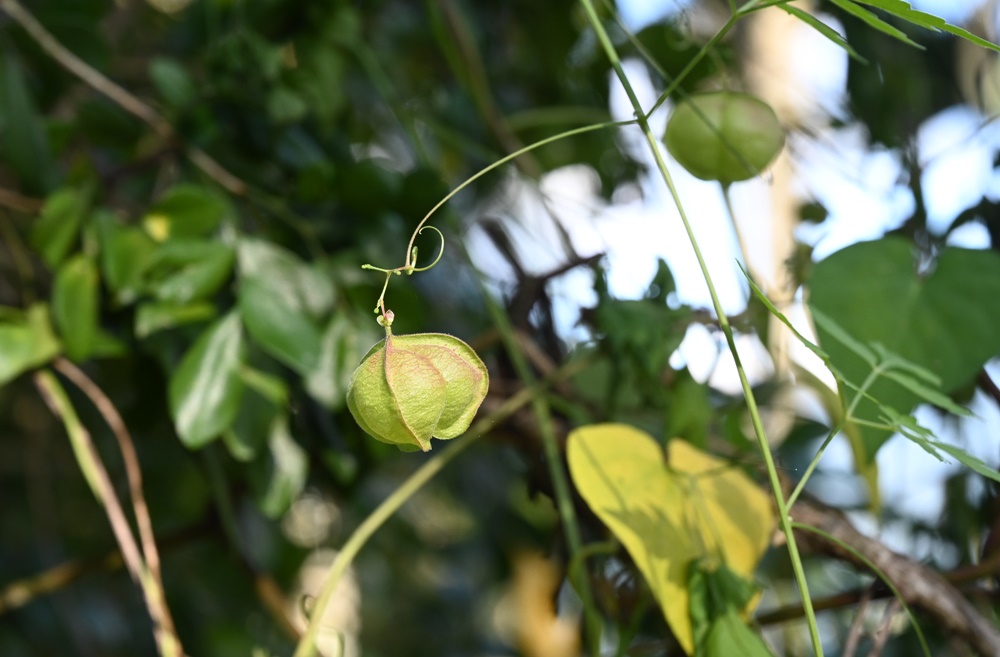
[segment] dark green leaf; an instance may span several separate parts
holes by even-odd
[[[170,406],[177,433],[186,446],[193,449],[206,445],[231,426],[237,414],[244,391],[244,385],[240,376],[243,354],[242,328],[237,314],[231,313],[204,331],[184,357],[171,378],[169,388]]]
[[[822,343],[841,376],[855,382],[864,381],[882,354],[891,368],[927,379],[924,369],[940,379],[940,390],[947,393],[969,383],[986,361],[1000,352],[1000,303],[1000,254],[949,247],[942,250],[933,264],[922,272],[911,242],[895,237],[848,246],[817,264],[812,275],[810,303]],[[905,414],[926,397],[913,389],[919,382],[911,376],[901,381],[881,376],[868,391],[874,400]],[[867,457],[872,458],[890,432],[860,426]],[[878,405],[866,398],[859,403],[854,415],[864,420],[878,421]],[[879,353],[863,345],[882,345]]]
[[[872,348],[855,339],[851,334],[846,331],[833,319],[815,307],[812,310],[813,317],[818,329],[821,328],[824,333],[867,363],[870,367],[874,367],[878,361],[877,355]]]
[[[0,321],[0,385],[5,384],[22,373],[45,364],[59,354],[60,345],[53,331],[48,306],[44,304],[35,304],[24,313],[12,312]]]
[[[79,254],[64,263],[57,272],[53,287],[52,300],[53,317],[69,358],[76,361],[85,360],[92,353],[99,331],[99,295],[97,266],[89,257]]]
[[[56,191],[46,199],[39,218],[31,234],[31,244],[39,250],[46,263],[53,268],[59,265],[71,249],[81,227],[90,202],[90,192],[78,187],[68,187]]]
[[[940,377],[929,370],[903,358],[891,352],[882,345],[878,343],[874,343],[872,347],[883,366],[888,368],[905,372],[914,376],[928,384],[935,387],[940,387],[941,383]]]
[[[302,120],[309,111],[309,107],[303,98],[293,90],[286,87],[279,86],[273,89],[267,98],[267,110],[270,117],[276,124],[293,123]]]
[[[308,472],[308,459],[305,452],[292,437],[289,431],[287,417],[281,416],[276,419],[271,426],[267,454],[255,462],[252,481],[259,507],[266,517],[279,518],[304,489]]]
[[[190,76],[182,65],[174,59],[163,57],[156,57],[149,63],[149,73],[152,80],[160,94],[168,104],[177,109],[182,109],[192,104],[196,99],[198,95],[196,86]]]
[[[245,326],[254,341],[270,354],[302,374],[307,374],[315,368],[320,356],[320,332],[309,318],[284,296],[258,278],[246,278],[241,282],[239,292],[239,310]]]
[[[0,68],[0,156],[17,175],[22,184],[30,192],[42,194],[50,190],[55,179],[55,169],[43,123],[28,88],[20,58],[10,46],[3,50],[3,62]]]
[[[240,374],[247,387],[233,425],[224,435],[224,442],[233,458],[245,462],[252,460],[267,443],[274,430],[275,422],[286,421],[284,417],[288,395],[287,385],[281,380],[259,371],[244,367]]]

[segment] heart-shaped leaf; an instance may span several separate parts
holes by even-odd
[[[738,575],[749,580],[768,543],[775,524],[769,497],[738,469],[679,440],[670,440],[665,460],[661,446],[647,434],[626,424],[604,424],[581,427],[570,434],[567,453],[572,480],[589,506],[623,544],[646,579],[679,643],[691,655],[694,643],[689,601],[689,572],[693,562],[704,557],[714,557]]]
[[[1000,353],[1000,255],[994,252],[947,247],[932,264],[922,262],[913,245],[905,239],[890,238],[856,244],[837,252],[817,264],[811,278],[810,306],[836,321],[848,338],[821,322],[816,322],[821,344],[842,376],[857,386],[872,372],[871,358],[886,350],[936,375],[941,389],[948,393],[969,382],[989,359]],[[911,377],[880,377],[868,391],[873,398],[905,415],[925,397],[916,393]],[[869,462],[888,437],[890,432],[864,427],[856,427],[860,432],[865,457]],[[880,411],[870,399],[861,399],[853,416],[870,421],[880,421]],[[846,388],[845,395],[851,400],[855,392]],[[885,349],[871,349],[876,344]]]

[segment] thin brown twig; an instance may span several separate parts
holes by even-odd
[[[172,125],[154,109],[83,61],[64,46],[16,0],[0,0],[0,8],[24,29],[36,42],[39,46],[63,67],[85,83],[114,102],[126,111],[146,122],[158,135],[169,141],[180,140]],[[186,152],[193,164],[231,193],[243,197],[247,192],[246,184],[223,167],[201,149],[187,144]]]
[[[3,584],[0,588],[0,616],[25,606],[40,597],[53,593],[71,585],[89,574],[104,572],[115,572],[123,567],[124,563],[119,549],[112,549],[103,554],[86,557],[73,558],[29,576]],[[201,522],[168,534],[162,535],[158,541],[162,551],[166,552],[187,545],[192,541],[204,537],[214,531],[215,527],[209,516]]]
[[[35,371],[33,380],[41,396],[54,415],[62,420],[73,440],[79,441],[82,452],[77,454],[82,470],[91,474],[95,492],[104,508],[127,569],[143,593],[147,608],[153,621],[155,638],[162,657],[180,657],[185,654],[172,624],[162,588],[152,577],[140,551],[106,469],[88,431],[79,421],[54,375],[48,370]]]
[[[44,202],[40,199],[25,196],[15,191],[7,189],[0,188],[0,206],[23,213],[37,213],[42,207]]]
[[[894,618],[899,612],[901,608],[901,604],[898,599],[894,599],[886,608],[883,619],[876,631],[874,635],[874,641],[867,657],[878,657],[882,654],[891,632],[891,625]]]
[[[155,580],[162,590],[161,563],[157,547],[151,519],[143,490],[142,473],[134,443],[122,417],[116,407],[99,386],[74,364],[63,357],[59,357],[53,362],[54,367],[65,376],[89,398],[110,428],[118,443],[123,459],[133,510],[138,528],[142,551],[146,564]],[[171,632],[174,632],[173,621],[167,609],[165,619]]]
[[[866,588],[865,592],[860,600],[850,627],[848,633],[843,650],[843,657],[854,657],[858,647],[864,626],[864,620],[868,606],[872,599],[874,590],[874,585]]]
[[[89,572],[105,570],[110,571],[121,567],[123,563],[120,550],[113,550],[100,557],[84,559],[75,559],[61,563],[42,572],[5,584],[0,591],[0,616],[23,607],[39,597],[60,590]]]

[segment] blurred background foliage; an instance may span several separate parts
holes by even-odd
[[[33,0],[24,6],[70,57],[119,84],[138,105],[127,109],[69,71],[0,3],[0,386],[0,584],[30,581],[28,598],[8,587],[0,604],[0,655],[147,655],[156,652],[141,595],[121,567],[104,512],[90,492],[60,427],[36,390],[30,371],[60,355],[83,368],[114,402],[135,440],[162,559],[167,598],[189,655],[289,655],[303,598],[298,588],[306,564],[321,560],[422,460],[365,437],[344,408],[344,389],[356,363],[380,335],[372,311],[382,280],[359,265],[398,266],[411,232],[434,203],[477,170],[539,139],[609,117],[609,67],[576,2],[258,0]],[[542,273],[511,237],[533,225],[513,218],[513,199],[562,166],[591,168],[608,203],[644,173],[611,130],[565,139],[521,157],[463,192],[433,219],[449,239],[442,263],[428,273],[392,279],[388,299],[399,332],[444,331],[463,337],[480,351],[491,372],[491,399],[502,400],[521,386],[492,326],[482,290],[498,295],[538,372],[590,353],[594,364],[550,395],[560,430],[589,422],[621,419],[664,437],[678,435],[749,466],[760,464],[743,419],[743,402],[669,365],[689,325],[716,326],[709,312],[677,303],[673,275],[664,262],[640,299],[617,299],[610,293],[600,259],[574,249],[570,228],[559,223],[548,247],[562,266]],[[530,626],[504,598],[528,551],[542,551],[564,567],[565,554],[534,418],[518,414],[490,434],[409,503],[363,550],[329,627],[353,653],[374,656],[518,655],[517,628]],[[926,51],[906,48],[823,3],[821,8],[842,20],[853,48],[877,66],[850,61],[849,120],[864,122],[872,143],[905,150],[921,123],[943,107],[965,101],[955,80],[954,38],[921,34]],[[598,559],[591,573],[600,610],[632,643],[628,655],[678,654],[648,590],[621,549]],[[950,481],[944,522],[911,530],[948,545],[960,564],[975,559],[974,540],[990,522],[991,494],[969,503],[962,473]],[[706,39],[685,11],[644,28],[637,38],[668,75],[679,73]],[[589,339],[573,350],[551,312],[550,281],[575,267],[591,273],[596,304],[579,315]],[[739,28],[686,76],[683,91],[738,79],[746,42]],[[105,422],[80,390],[67,384],[69,395],[120,492],[125,490],[122,460]],[[513,285],[467,259],[461,240],[475,223],[515,272]],[[780,447],[779,458],[791,472],[807,461],[824,424],[799,418]],[[774,555],[761,575],[780,598],[790,580],[784,556]],[[923,246],[947,238],[927,232],[920,206],[899,232]],[[984,222],[1000,249],[996,203],[984,198],[979,213],[959,219]],[[753,303],[733,322],[747,334],[765,325],[763,309]],[[830,592],[862,580],[816,565]],[[604,16],[624,55],[638,54],[605,5]],[[581,507],[586,542],[606,540],[606,530]],[[781,392],[779,382],[764,381],[758,389],[765,406]],[[916,654],[907,634],[886,655]],[[419,239],[422,262],[437,248],[433,238]],[[841,632],[851,620],[846,612],[829,616]],[[535,598],[557,597],[559,577]],[[575,599],[566,589],[558,599],[572,612]],[[790,633],[787,654],[800,654]],[[709,16],[724,4],[704,2]]]

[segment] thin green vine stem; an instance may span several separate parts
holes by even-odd
[[[651,130],[641,105],[621,64],[620,58],[594,8],[592,0],[580,0],[589,20],[604,50],[634,109],[640,127],[645,137],[658,168],[676,206],[707,286],[722,330],[732,354],[760,450],[768,473],[769,481],[779,514],[779,523],[786,538],[789,555],[796,581],[801,593],[812,645],[816,657],[823,657],[823,648],[802,562],[795,539],[788,506],[785,501],[780,482],[761,419],[754,394],[742,364],[736,345],[731,326],[723,309],[706,263],[657,141]],[[731,27],[735,20],[744,14],[742,10],[728,20],[726,26]]]
[[[410,499],[448,464],[463,452],[480,437],[486,434],[496,425],[539,396],[550,386],[574,375],[590,364],[589,359],[579,359],[560,368],[544,379],[523,389],[509,398],[492,412],[476,421],[464,436],[453,441],[445,449],[429,459],[388,496],[354,531],[341,548],[330,567],[324,583],[312,609],[308,625],[297,646],[293,657],[314,657],[316,653],[315,642],[322,624],[324,613],[337,586],[345,572],[372,535]]]
[[[689,61],[682,70],[659,96],[648,112],[638,114],[648,119],[679,87],[681,83],[694,69],[701,60],[724,38],[740,19],[752,13],[771,6],[785,4],[791,0],[774,0],[770,1],[750,0],[735,11],[720,28]]]
[[[925,657],[930,657],[931,653],[917,618],[907,603],[904,597],[897,587],[881,568],[851,545],[823,530],[808,524],[795,522],[792,527],[800,531],[805,531],[816,534],[837,545],[842,549],[848,552],[867,566],[882,582],[886,584],[907,613],[913,626]]]
[[[411,265],[411,256],[417,235],[427,222],[437,211],[457,194],[476,180],[497,168],[521,156],[545,145],[584,133],[615,127],[622,127],[636,123],[636,119],[623,121],[611,121],[593,124],[565,131],[533,143],[502,158],[485,167],[470,177],[450,192],[429,210],[417,226],[407,246],[406,267]]]
[[[555,495],[556,508],[561,519],[567,544],[570,564],[583,565],[583,546],[567,474],[552,422],[551,411],[545,395],[537,395],[531,402],[542,441],[543,449]],[[480,286],[491,316],[518,376],[525,385],[532,385],[536,379],[518,343],[506,315],[484,287],[480,279]],[[568,573],[583,605],[587,644],[593,657],[599,656],[601,629],[601,618],[594,604],[590,581],[584,568],[569,569]]]
[[[790,508],[799,497],[809,479],[815,470],[827,448],[834,438],[841,430],[847,421],[851,420],[859,402],[881,374],[881,370],[877,367],[871,371],[857,391],[841,419],[829,433],[810,462],[795,488],[789,496],[787,504]]]

